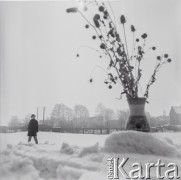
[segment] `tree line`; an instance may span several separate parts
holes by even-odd
[[[45,120],[44,122],[49,124],[53,127],[71,126],[78,127],[84,127],[88,126],[91,122],[95,127],[103,125],[103,124],[107,127],[111,120],[116,120],[120,121],[120,126],[124,126],[125,123],[128,116],[129,112],[125,110],[120,110],[114,111],[110,108],[106,107],[104,104],[100,103],[97,106],[95,110],[95,115],[91,118],[90,115],[88,108],[86,106],[78,104],[73,107],[75,108],[72,109],[66,105],[62,103],[59,104],[55,104],[50,114]],[[21,124],[28,124],[31,114],[29,114],[23,119],[21,119],[17,116],[13,116],[10,118],[9,125],[11,127],[17,127]]]
[[[102,127],[107,128],[116,121],[117,121],[118,128],[124,128],[126,122],[129,115],[129,111],[127,110],[117,110],[116,112],[101,103],[98,104],[95,110],[95,113],[93,117],[90,117],[90,115],[89,111],[87,107],[79,104],[75,105],[73,109],[62,103],[58,104],[55,104],[50,114],[45,120],[43,123],[47,124],[52,127],[56,127],[75,128],[82,128],[89,127],[100,128]],[[168,125],[169,123],[169,117],[167,116],[163,116],[153,117],[149,115],[148,116],[151,127],[155,127],[159,126]],[[27,125],[30,120],[30,118],[31,114],[26,114],[25,118],[21,119],[17,116],[12,116],[10,119],[9,123],[9,127],[18,127],[22,125],[22,124]],[[40,123],[42,123],[42,120],[39,120]]]

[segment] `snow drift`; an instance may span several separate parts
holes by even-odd
[[[104,151],[108,153],[125,153],[142,154],[146,154],[160,156],[166,156],[166,157],[170,156],[170,157],[179,155],[178,154],[177,150],[174,146],[168,145],[172,143],[167,143],[163,141],[156,138],[151,134],[146,133],[129,131],[125,131],[125,132],[118,133],[114,133],[112,134],[105,140]]]
[[[100,139],[103,139],[102,135],[91,135],[95,139],[94,144],[84,147],[75,145],[75,141],[58,144],[47,141],[37,145],[33,143],[24,143],[22,142],[16,145],[8,144],[6,149],[0,153],[0,170],[1,180],[77,180],[107,180],[107,157],[111,157],[114,154],[118,155],[126,153],[127,157],[140,158],[136,160],[140,162],[145,159],[158,159],[158,156],[164,156],[165,161],[176,160],[177,162],[180,151],[180,134],[152,134],[137,132],[120,132],[118,133],[113,133],[106,138],[105,142],[100,145]],[[41,133],[48,137],[49,136],[54,136],[54,133]],[[80,142],[82,137],[85,142],[85,136],[77,135]],[[67,133],[67,139],[69,139],[71,135]],[[176,145],[174,139],[178,139]],[[59,136],[55,132],[55,137]],[[172,136],[171,140],[169,136]],[[75,137],[76,134],[72,135]],[[65,138],[66,134],[64,134]]]
[[[23,179],[32,180],[41,180],[48,179],[53,180],[57,179],[62,180],[79,180],[95,179],[95,177],[99,177],[100,179],[104,179],[103,175],[105,175],[101,173],[101,166],[100,162],[102,161],[102,156],[93,153],[97,152],[98,144],[89,147],[81,148],[70,145],[64,142],[59,150],[56,145],[52,145],[46,142],[46,143],[37,145],[32,143],[20,143],[16,146],[8,145],[6,150],[1,153],[0,170],[1,180],[25,180]],[[87,157],[82,159],[82,157],[87,155]],[[92,156],[88,155],[92,154]]]

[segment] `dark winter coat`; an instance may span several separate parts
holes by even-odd
[[[28,125],[28,136],[37,136],[38,128],[38,121],[35,119],[31,119]]]

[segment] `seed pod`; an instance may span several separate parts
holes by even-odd
[[[89,28],[89,27],[88,23],[86,26],[85,24],[85,28]]]
[[[112,89],[112,86],[110,85],[107,87],[110,89]]]
[[[134,32],[135,32],[135,28],[132,24],[131,26],[131,31]]]
[[[166,62],[169,62],[170,64],[171,60],[170,58],[166,60],[168,61]]]
[[[144,39],[148,38],[147,37],[147,34],[145,32],[141,37]]]
[[[99,11],[102,12],[104,11],[104,7],[103,6],[99,6]]]
[[[94,39],[95,41],[96,37],[95,35],[91,37],[93,38],[91,39]]]
[[[121,15],[120,20],[122,24],[125,24],[126,22],[125,16],[123,15]]]
[[[68,13],[76,13],[78,10],[78,8],[72,7],[74,8],[70,8],[65,11]]]
[[[164,58],[168,58],[168,54],[164,54]]]
[[[92,19],[97,20],[101,19],[100,18],[100,15],[99,14],[95,14],[94,18]]]
[[[103,42],[100,46],[101,49],[105,49],[106,47],[104,43]]]
[[[99,22],[95,19],[93,19],[94,21],[95,26],[98,28],[100,27],[100,26]]]
[[[157,60],[161,60],[161,57],[159,56],[157,56]]]
[[[108,11],[104,11],[104,16],[108,17],[106,16],[108,16]]]
[[[104,15],[103,17],[104,19],[108,19],[107,16]]]

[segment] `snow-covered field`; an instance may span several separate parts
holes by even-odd
[[[177,164],[179,168],[179,176],[181,171],[181,133],[156,133],[126,132],[115,133],[108,135],[69,134],[46,132],[39,132],[38,135],[39,145],[35,144],[33,138],[31,143],[27,143],[27,132],[16,132],[18,133],[0,134],[0,146],[1,150],[0,159],[0,180],[45,180],[43,179],[53,180],[57,179],[62,180],[106,180],[108,171],[108,158],[129,158],[128,162],[125,166],[125,170],[128,171],[132,168],[131,164],[136,162],[142,164],[145,170],[144,164],[153,162],[157,163],[159,158],[165,164],[173,163]],[[151,172],[151,179],[157,179],[154,169]],[[167,169],[167,167],[162,168],[162,176]],[[121,174],[118,179],[124,179]]]

